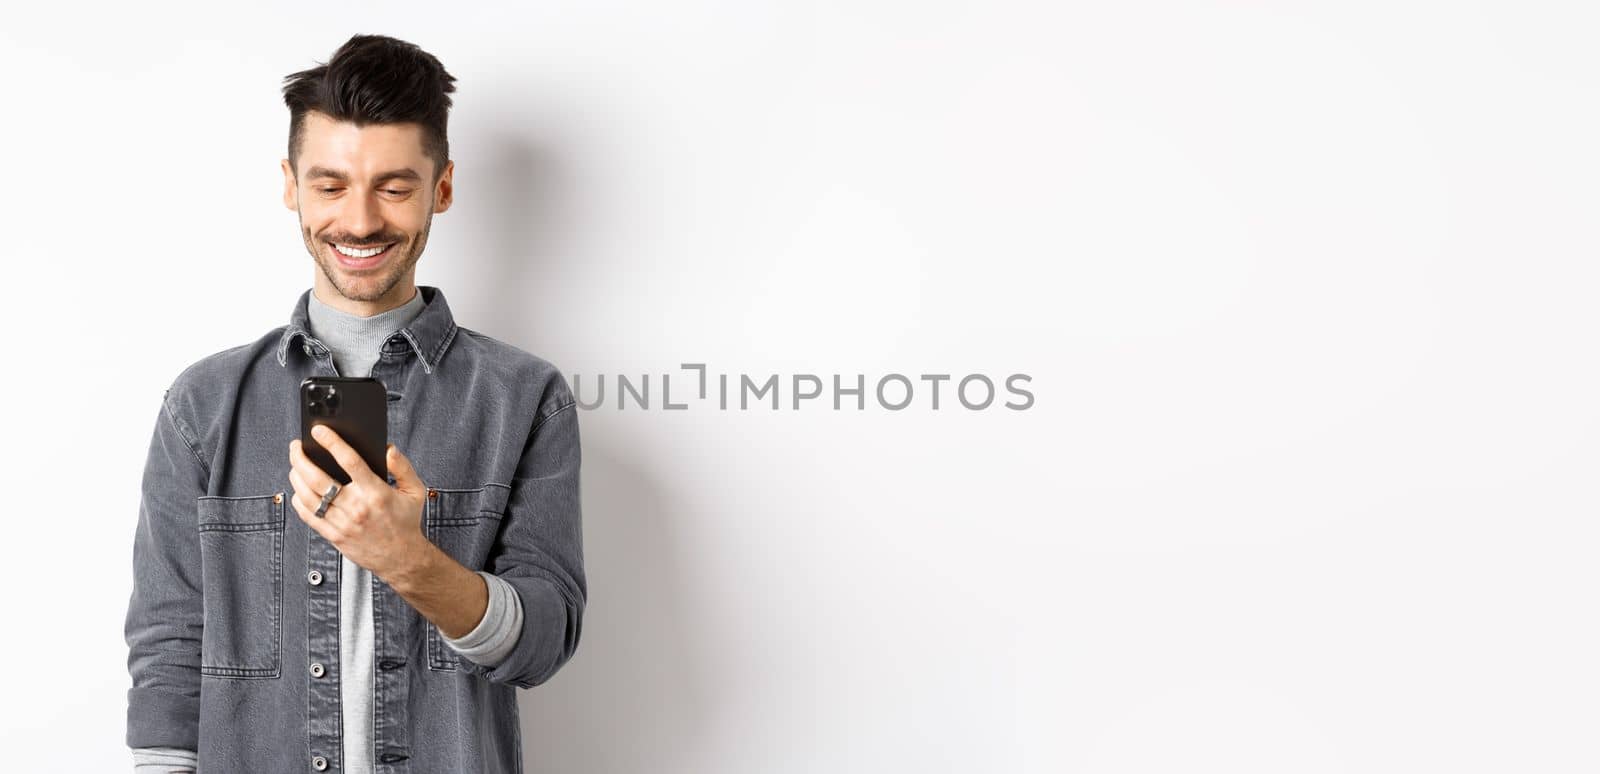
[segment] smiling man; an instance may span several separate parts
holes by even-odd
[[[574,398],[561,371],[543,359],[456,323],[440,289],[414,283],[434,215],[451,206],[453,168],[445,129],[454,79],[435,58],[407,41],[357,34],[321,66],[287,76],[283,92],[291,116],[283,195],[314,261],[313,286],[296,300],[287,323],[248,343],[203,357],[180,373],[163,396],[145,466],[133,555],[134,582],[125,625],[131,677],[126,733],[138,772],[513,772],[522,770],[516,691],[549,680],[576,652],[586,600],[579,486],[580,446]],[[299,447],[298,385],[311,375],[376,377],[388,396],[388,478],[377,476],[342,438],[318,435],[352,479],[340,489]]]

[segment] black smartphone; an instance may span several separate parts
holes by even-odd
[[[387,447],[387,391],[383,383],[374,377],[311,376],[300,384],[301,430],[302,449],[309,458],[342,485],[350,483],[351,478],[328,451],[310,433],[317,424],[327,425],[358,452],[368,466],[378,477],[387,481],[386,453]]]

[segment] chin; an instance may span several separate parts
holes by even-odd
[[[384,291],[392,285],[392,277],[387,274],[377,274],[369,271],[353,273],[335,265],[330,272],[325,272],[337,292],[346,298],[356,301],[376,301],[381,298]]]
[[[387,282],[374,279],[370,281],[357,281],[351,284],[352,292],[362,297],[363,300],[376,301],[380,299],[389,286]]]

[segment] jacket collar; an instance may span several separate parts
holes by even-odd
[[[418,285],[417,289],[426,305],[409,324],[399,330],[385,342],[383,351],[388,354],[408,347],[416,353],[426,373],[430,374],[439,364],[458,329],[441,289],[433,286]],[[327,349],[310,334],[308,306],[312,289],[307,289],[298,298],[277,348],[277,360],[281,366],[286,366],[288,350],[295,337],[303,337],[305,348]]]

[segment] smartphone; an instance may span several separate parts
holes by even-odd
[[[386,455],[387,447],[387,391],[383,383],[374,377],[311,376],[300,384],[301,430],[302,449],[307,456],[342,486],[352,480],[331,454],[312,435],[311,430],[317,424],[327,425],[358,452],[372,471],[381,479],[387,481]]]

